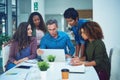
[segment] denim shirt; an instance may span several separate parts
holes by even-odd
[[[87,22],[87,20],[78,20],[78,24],[74,26],[72,26],[71,30],[72,30],[75,36],[74,39],[75,37],[76,44],[85,44],[85,42],[83,38],[82,37],[79,32],[80,30],[80,29],[85,22]]]

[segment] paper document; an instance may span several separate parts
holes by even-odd
[[[85,71],[85,66],[84,65],[76,66],[67,65],[66,68],[69,69],[70,73],[84,73]]]

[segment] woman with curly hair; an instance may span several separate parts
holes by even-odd
[[[86,45],[85,53],[84,57],[80,58],[80,59],[77,57],[72,59],[71,64],[75,66],[77,65],[81,65],[84,64],[86,66],[94,66],[95,69],[98,74],[98,75],[100,79],[101,80],[109,80],[110,72],[110,64],[109,59],[107,54],[105,45],[103,41],[102,40],[104,36],[103,35],[102,29],[101,28],[99,24],[93,21],[89,21],[84,24],[83,25],[80,30],[81,34],[81,36],[82,36],[84,40],[88,40],[88,43]]]

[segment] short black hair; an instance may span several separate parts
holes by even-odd
[[[64,14],[64,18],[71,18],[75,20],[75,19],[79,17],[77,10],[76,10],[73,8],[69,8],[65,10]]]

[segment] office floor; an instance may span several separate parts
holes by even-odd
[[[2,65],[2,58],[0,58],[0,74],[4,73],[3,72]]]

